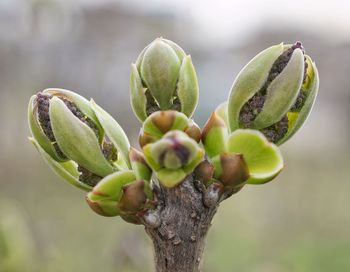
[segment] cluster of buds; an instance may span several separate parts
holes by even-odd
[[[196,179],[200,180],[217,201],[226,191],[226,196],[237,192],[246,184],[260,184],[268,182],[277,176],[283,168],[283,159],[277,146],[289,139],[304,123],[314,103],[319,83],[317,68],[309,56],[305,55],[302,45],[298,42],[292,45],[275,45],[263,51],[251,60],[241,71],[234,82],[227,102],[222,104],[213,112],[202,131],[191,118],[198,102],[198,85],[195,71],[190,57],[177,45],[169,40],[158,38],[145,48],[132,66],[130,81],[130,94],[133,111],[142,124],[139,140],[142,152],[130,147],[128,139],[121,127],[112,117],[92,100],[88,100],[71,91],[59,89],[48,89],[33,96],[29,103],[29,123],[33,137],[30,139],[53,170],[71,184],[88,192],[86,199],[90,207],[101,216],[120,216],[126,221],[137,224],[141,223],[141,215],[155,207],[157,200],[153,194],[154,186],[174,187],[181,183],[188,175],[195,174]]]
[[[147,162],[155,173],[159,181],[166,187],[174,187],[180,182],[189,174],[190,174],[202,159],[204,155],[204,150],[198,146],[201,137],[201,133],[200,129],[193,121],[189,119],[182,113],[175,111],[170,110],[166,111],[158,111],[151,114],[144,122],[140,134],[139,141],[144,153]]]
[[[299,41],[292,45],[279,44],[266,49],[253,58],[242,70],[234,81],[228,101],[227,112],[227,116],[230,132],[240,128],[248,128],[261,131],[269,141],[279,145],[288,140],[302,126],[309,114],[314,103],[318,90],[319,83],[318,72],[315,64],[309,56],[305,55],[304,49]]]
[[[135,151],[130,151],[130,145],[127,137],[117,122],[105,111],[92,100],[90,101],[71,91],[60,89],[47,89],[31,97],[28,109],[29,125],[33,136],[30,139],[44,159],[57,174],[73,185],[88,192],[94,191],[95,187],[101,184],[116,183],[120,184],[121,191],[117,194],[114,190],[112,195],[102,190],[105,195],[109,195],[107,202],[113,199],[118,202],[123,195],[139,189],[131,186],[132,182],[144,183],[143,187],[148,191],[151,171],[141,158],[136,158]],[[119,213],[99,212],[105,216],[119,215]],[[98,211],[97,205],[103,206],[103,200],[93,206],[95,211]],[[117,179],[113,178],[116,173],[120,174]],[[127,207],[126,200],[123,200],[123,206]],[[149,192],[146,199],[151,199]],[[138,209],[143,209],[144,202]],[[133,180],[129,180],[132,172]],[[129,158],[129,151],[132,158]],[[139,165],[144,163],[144,167]],[[91,192],[87,197],[90,198]]]
[[[290,45],[280,44],[269,48],[260,53],[245,66],[234,81],[228,101],[219,105],[204,127],[202,134],[202,141],[210,161],[201,164],[197,170],[197,176],[208,186],[218,182],[233,192],[240,190],[244,184],[261,184],[269,181],[276,177],[283,167],[283,159],[277,146],[285,142],[302,126],[310,112],[315,100],[319,83],[317,68],[309,56],[305,55],[304,50],[300,42]],[[207,174],[204,180],[202,172],[211,174]]]
[[[141,53],[137,59],[135,64],[132,64],[132,70],[130,80],[130,89],[131,103],[134,113],[142,123],[151,113],[162,110],[175,110],[184,113],[186,116],[191,117],[197,105],[199,91],[196,73],[190,56],[185,53],[182,48],[173,42],[162,38],[158,38],[146,47]]]

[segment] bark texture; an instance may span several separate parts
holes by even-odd
[[[206,192],[200,183],[194,180],[193,175],[189,175],[181,184],[174,188],[170,188],[159,187],[156,192],[159,203],[157,209],[152,215],[152,224],[145,224],[146,231],[152,240],[154,245],[155,266],[157,272],[186,272],[201,271],[202,257],[207,233],[211,224],[212,219],[217,209],[218,201],[216,201],[210,205],[205,206],[205,196]]]

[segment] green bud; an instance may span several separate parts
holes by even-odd
[[[99,182],[87,196],[87,201],[92,210],[103,216],[116,216],[120,215],[128,219],[132,215],[136,215],[137,212],[150,207],[150,203],[153,199],[153,194],[151,189],[149,183],[142,180],[137,180],[133,171],[119,171],[107,176]]]
[[[233,189],[242,187],[243,184],[248,180],[249,176],[249,170],[247,165],[242,154],[234,154],[224,153],[213,158],[212,161],[214,165],[214,178],[220,181],[225,187],[229,187]]]
[[[267,140],[265,136],[259,131],[247,129],[238,129],[229,135],[227,146],[227,150],[229,154],[242,154],[240,155],[231,157],[226,155],[224,159],[215,157],[213,160],[215,171],[214,176],[219,178],[220,176],[225,175],[225,171],[230,171],[230,167],[234,168],[235,167],[239,168],[238,176],[244,177],[248,177],[246,167],[249,169],[249,178],[245,183],[252,184],[260,184],[268,182],[277,176],[283,168],[283,158],[277,146]],[[230,174],[226,176],[229,178]]]
[[[131,147],[130,150],[129,154],[132,168],[134,171],[137,180],[144,180],[149,181],[151,180],[152,172],[145,159],[143,153]]]
[[[313,105],[318,89],[318,76],[317,69],[315,65],[308,56],[304,55],[304,49],[299,41],[293,45],[285,45],[281,44],[273,46],[261,52],[248,63],[242,70],[234,81],[229,98],[227,111],[228,115],[228,121],[231,131],[241,128],[250,128],[259,130],[273,143],[280,144],[284,142],[289,138],[299,129],[306,119]]]
[[[196,74],[190,56],[186,56],[185,52],[176,44],[168,40],[161,38],[155,40],[142,51],[135,64],[132,64],[132,70],[130,80],[130,85],[131,105],[138,119],[142,122],[152,113],[156,111],[173,109],[182,112],[189,117],[194,113],[198,100],[198,84]]]
[[[228,135],[228,129],[223,119],[214,111],[205,125],[202,131],[202,140],[206,153],[209,157],[213,157],[221,153],[225,152],[226,148],[226,144]]]
[[[184,132],[177,130],[170,131],[164,135],[164,137],[154,143],[148,144],[142,148],[147,162],[156,174],[162,184],[167,187],[174,187],[185,178],[188,174],[192,172],[202,159],[204,154],[203,150],[198,146],[197,142],[192,139],[186,134]]]
[[[42,156],[55,172],[72,184],[85,190],[89,190],[105,176],[122,169],[128,169],[130,165],[128,153],[129,151],[129,142],[124,132],[115,120],[101,108],[92,101],[91,103],[84,98],[73,92],[67,90],[57,89],[48,89],[31,97],[28,109],[28,113],[29,123],[33,137],[31,140],[36,146]]]
[[[200,128],[195,124],[193,120],[189,119],[182,113],[175,111],[168,110],[170,111],[158,111],[153,113],[144,121],[143,126],[141,130],[139,138],[139,142],[141,147],[145,146],[147,144],[152,143],[160,139],[168,132],[173,130],[177,130],[184,131],[185,133],[199,143],[201,133]]]

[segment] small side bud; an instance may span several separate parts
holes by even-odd
[[[233,188],[240,187],[248,180],[249,176],[249,170],[247,165],[244,159],[242,154],[229,154],[225,153],[213,158],[214,169],[215,167],[214,177],[218,180],[223,183],[223,186]]]
[[[194,169],[195,179],[199,180],[201,182],[207,187],[212,183],[212,179],[214,174],[214,167],[209,161],[205,160],[204,160]]]
[[[213,157],[223,152],[225,152],[226,148],[226,144],[228,135],[228,130],[225,123],[223,119],[219,117],[217,113],[213,112],[204,127],[202,131],[202,141],[207,154],[209,157]]]
[[[118,207],[123,213],[135,213],[143,208],[147,200],[147,197],[144,191],[145,183],[143,180],[139,180],[123,186],[123,193],[121,199],[119,200]]]
[[[143,153],[131,147],[130,150],[129,154],[132,168],[134,171],[137,180],[143,180],[150,181],[152,173],[152,171],[148,165],[144,157]]]

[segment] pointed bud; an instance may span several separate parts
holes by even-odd
[[[190,138],[191,138],[195,140],[198,144],[200,142],[201,138],[201,130],[197,124],[192,120],[190,119],[188,123],[187,129],[186,127],[184,131]]]
[[[182,112],[190,117],[193,113],[198,101],[198,85],[196,75],[190,56],[186,56],[184,51],[176,44],[168,40],[161,38],[155,40],[142,51],[135,64],[132,65],[132,70],[130,80],[130,90],[132,107],[137,117],[140,121],[144,121],[148,115],[156,111],[163,110],[175,109]]]
[[[223,119],[219,117],[217,113],[213,112],[204,127],[202,131],[202,141],[207,154],[209,157],[213,157],[223,152],[225,152],[226,148],[226,144],[228,135],[228,130],[225,123]]]
[[[269,141],[280,144],[289,138],[301,125],[305,120],[311,109],[318,89],[318,78],[317,69],[309,57],[304,55],[304,49],[299,41],[293,45],[286,45],[280,44],[269,48],[260,53],[245,66],[237,77],[232,87],[228,103],[228,119],[231,131],[241,128],[251,128],[260,130],[268,139]],[[299,112],[298,116],[293,115],[292,112]],[[298,125],[294,124],[296,119],[298,119]]]

